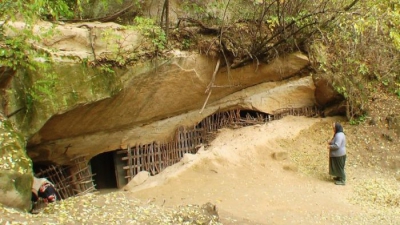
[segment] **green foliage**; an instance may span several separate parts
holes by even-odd
[[[19,85],[18,89],[14,93],[18,100],[18,104],[25,109],[24,110],[25,114],[23,118],[24,122],[29,124],[33,116],[40,107],[40,105],[46,105],[47,108],[56,108],[59,106],[59,102],[57,100],[57,91],[56,87],[59,81],[57,79],[57,75],[51,71],[51,67],[50,64],[45,64],[36,70],[32,70],[20,68],[14,79]]]
[[[187,38],[183,39],[182,45],[183,49],[190,49],[191,44],[191,40],[189,39],[185,39]]]
[[[72,16],[73,14],[65,0],[35,0],[29,3],[22,0],[5,0],[0,3],[0,9],[1,7],[0,16],[2,19],[7,18],[14,19],[19,16],[23,17],[25,22],[29,23],[35,21],[35,19],[43,17],[47,17],[53,19],[58,19],[61,17],[68,18]]]
[[[119,89],[117,82],[109,80],[115,80],[118,78],[109,75],[114,73],[113,65],[126,65],[126,59],[130,57],[131,52],[123,52],[121,51],[125,36],[121,37],[110,31],[108,38],[109,46],[115,53],[114,58],[116,63],[105,64],[101,63],[99,76],[87,78],[83,75],[77,79],[81,81],[87,80],[85,84],[89,87],[87,91],[75,91],[71,82],[66,84],[61,76],[54,71],[51,58],[47,51],[39,47],[36,43],[49,36],[57,35],[54,29],[35,31],[35,25],[38,20],[44,16],[49,16],[54,19],[71,16],[67,5],[72,5],[76,2],[58,0],[56,1],[38,0],[28,4],[21,0],[13,1],[0,1],[0,20],[6,21],[0,24],[0,67],[7,67],[17,71],[14,76],[13,82],[16,85],[15,90],[9,91],[10,96],[16,96],[12,104],[20,108],[24,109],[25,114],[19,113],[17,116],[19,121],[21,121],[20,128],[27,132],[33,131],[40,122],[50,114],[64,109],[72,104],[75,104],[83,98],[90,99],[105,95],[109,96],[111,92],[115,94]],[[87,60],[83,60],[85,66],[91,63]],[[60,98],[60,89],[65,94]],[[15,26],[15,21],[23,26]],[[77,2],[77,4],[84,3],[83,0]],[[101,76],[107,76],[104,80]],[[20,12],[18,15],[13,12]],[[67,90],[70,86],[72,90]]]
[[[0,43],[1,47],[0,54],[0,66],[7,67],[17,71],[29,71],[34,72],[40,70],[46,69],[49,65],[51,59],[48,57],[47,53],[36,48],[34,42],[52,34],[52,31],[47,32],[42,30],[40,36],[33,33],[34,25],[39,17],[43,16],[45,12],[52,16],[58,17],[67,12],[64,4],[55,4],[59,1],[42,1],[36,1],[32,4],[26,4],[21,1],[4,1],[0,4],[6,8],[1,13],[0,17],[8,20],[0,27]],[[56,81],[52,78],[53,76],[50,71],[49,74],[43,74],[42,79],[37,79],[33,80],[31,76],[22,76],[23,81],[20,82],[22,90],[18,92],[24,94],[18,98],[24,99],[25,104],[25,108],[28,113],[33,111],[34,103],[50,99],[54,96],[54,91],[52,87]],[[14,21],[21,20],[25,22],[22,27],[18,28],[9,24]],[[12,14],[17,11],[21,14]]]
[[[64,7],[64,5],[60,3],[60,5],[53,5],[54,2],[42,1],[35,1],[35,4],[26,4],[21,1],[7,1],[2,1],[2,9],[0,19],[6,19],[6,21],[0,28],[0,43],[1,47],[0,54],[0,65],[1,65],[15,69],[19,67],[35,70],[37,67],[41,67],[45,64],[42,62],[49,60],[45,52],[39,51],[32,45],[32,41],[39,40],[44,36],[36,36],[33,32],[33,26],[44,11],[49,10],[52,12],[58,12],[54,16],[58,16],[65,12],[59,7]],[[16,20],[18,15],[22,15],[24,19],[20,18],[18,20],[23,20],[25,23],[23,27],[18,29],[8,25],[8,22]],[[21,14],[16,14],[13,12],[18,12]],[[6,31],[9,35],[4,35]],[[44,32],[40,35],[46,35]],[[57,8],[52,8],[53,6]]]
[[[66,1],[62,0],[35,0],[36,4],[31,4],[38,6],[32,9],[37,11],[39,16],[44,16],[50,19],[58,20],[58,19],[62,17],[65,18],[70,18],[73,16],[73,12],[70,9]]]
[[[400,52],[393,34],[399,31],[393,24],[400,21],[397,13],[395,9],[399,3],[395,1],[385,1],[371,0],[358,3],[357,13],[350,12],[345,13],[334,21],[331,26],[321,29],[319,38],[314,39],[310,51],[315,68],[326,76],[333,84],[336,90],[344,96],[348,103],[348,110],[347,115],[349,119],[358,121],[368,109],[368,101],[373,90],[378,86],[382,87],[383,89],[394,93],[398,93],[399,88],[398,84],[400,79]]]
[[[166,35],[163,29],[157,25],[156,24],[154,20],[148,18],[140,17],[136,17],[134,21],[135,21],[135,24],[134,29],[135,29],[139,30],[142,34],[145,37],[150,39],[153,44],[153,47],[157,50],[163,50],[166,48],[166,44],[167,40],[166,39]]]
[[[16,37],[12,39],[8,39],[8,38],[3,40],[3,47],[0,51],[0,64],[4,66],[9,67],[15,70],[16,70],[19,65],[22,64],[30,67],[30,63],[26,63],[28,57],[23,50],[25,46],[26,47],[24,38],[20,36],[16,36]]]
[[[182,4],[182,10],[186,13],[186,17],[190,15],[190,17],[203,20],[206,14],[207,14],[206,9],[204,3],[201,2],[203,1],[196,1],[184,0]]]
[[[111,28],[107,29],[102,32],[102,39],[108,43],[107,47],[108,49],[111,53],[108,57],[117,63],[117,65],[125,65],[126,63],[126,59],[130,56],[123,51],[123,47],[125,38],[121,35],[115,32],[114,33],[114,29]]]
[[[400,88],[399,88],[395,90],[394,92],[400,99]]]
[[[104,72],[112,72],[112,66],[125,66],[131,61],[135,60],[137,54],[136,47],[134,47],[136,43],[130,43],[130,35],[139,29],[135,26],[125,26],[123,29],[129,31],[125,33],[123,32],[115,32],[115,28],[109,28],[102,31],[101,36],[102,41],[106,42],[108,51],[103,60],[97,63],[101,68]],[[151,39],[155,46],[159,49],[164,49],[165,35],[161,28],[154,25],[151,26],[155,28],[160,32],[162,36],[157,38],[163,38],[164,42],[161,43],[160,39],[155,38]],[[153,37],[153,33],[151,33],[151,30],[146,30],[147,26],[142,26],[144,27],[140,27],[141,31],[145,37],[149,38]],[[151,51],[156,51],[153,49],[148,49]]]
[[[366,116],[365,114],[360,116],[359,117],[350,119],[350,125],[357,125],[362,123],[366,121]]]
[[[55,95],[55,91],[54,88],[56,84],[56,75],[49,71],[49,72],[43,74],[43,77],[33,82],[33,85],[29,88],[28,89],[28,95],[32,97],[32,101],[43,101],[44,99],[49,100],[51,101],[49,102],[54,102],[52,100]]]
[[[99,70],[106,74],[112,74],[116,72],[113,70],[111,65],[107,64],[102,64],[99,68],[101,69]]]

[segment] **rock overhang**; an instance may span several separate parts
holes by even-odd
[[[217,60],[196,54],[184,58],[180,57],[163,63],[139,75],[134,75],[127,83],[122,91],[114,97],[107,98],[90,104],[79,106],[65,113],[53,116],[45,124],[28,142],[28,153],[34,161],[52,161],[56,163],[67,163],[69,159],[81,155],[93,156],[100,153],[118,149],[128,144],[143,143],[167,139],[178,126],[193,126],[207,116],[219,110],[238,107],[257,110],[268,113],[281,108],[310,106],[315,104],[314,92],[315,88],[311,76],[294,76],[309,64],[306,57],[298,52],[286,57],[280,58],[267,65],[251,65],[235,70],[231,70],[229,74],[222,69],[216,76],[213,89],[205,108],[201,110],[207,98],[205,91],[211,80],[211,76]]]

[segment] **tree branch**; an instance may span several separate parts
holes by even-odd
[[[203,111],[208,101],[210,96],[211,96],[212,90],[214,83],[216,75],[219,69],[220,63],[220,59],[218,59],[215,69],[210,82],[205,92],[206,94],[208,91],[208,95],[204,103],[202,108],[199,113],[201,114]]]

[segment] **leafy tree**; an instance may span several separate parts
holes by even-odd
[[[360,2],[353,11],[344,12],[342,16],[338,18],[330,25],[321,30],[314,40],[313,38],[311,52],[315,68],[332,82],[337,91],[346,98],[348,105],[347,117],[351,120],[358,117],[362,117],[368,110],[368,102],[372,95],[377,91],[388,90],[395,93],[400,96],[400,55],[398,43],[399,23],[400,19],[398,11],[399,5],[398,1],[387,1],[372,0]]]
[[[306,51],[306,41],[313,37],[313,34],[318,32],[319,29],[341,15],[343,11],[351,9],[359,0],[348,1],[314,0],[315,1],[296,0],[292,1],[260,0],[220,1],[209,1],[203,2],[186,0],[183,5],[188,10],[194,11],[194,18],[181,18],[181,20],[200,25],[204,32],[213,33],[219,36],[219,42],[212,40],[204,44],[205,46],[215,45],[220,53],[226,53],[227,57],[226,63],[232,68],[237,68],[251,62],[267,62],[275,58],[280,55],[299,50]],[[223,13],[214,13],[211,9],[215,8],[216,3]],[[185,16],[192,15],[188,12]]]

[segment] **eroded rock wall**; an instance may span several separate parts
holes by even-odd
[[[179,125],[194,125],[204,118],[220,109],[239,107],[254,109],[268,113],[280,108],[309,106],[314,104],[314,86],[310,76],[301,79],[293,77],[302,69],[308,65],[308,58],[298,52],[281,58],[267,65],[251,65],[228,72],[221,68],[217,74],[211,94],[203,113],[199,113],[207,98],[205,91],[211,80],[217,60],[197,54],[174,58],[169,61],[152,65],[140,70],[132,68],[131,72],[142,71],[142,73],[131,75],[123,90],[115,96],[94,103],[79,106],[65,113],[53,116],[47,122],[29,141],[29,155],[36,161],[51,161],[59,163],[68,163],[69,159],[81,155],[93,156],[102,152],[118,149],[128,144],[147,143],[154,141],[162,141],[168,138]]]

